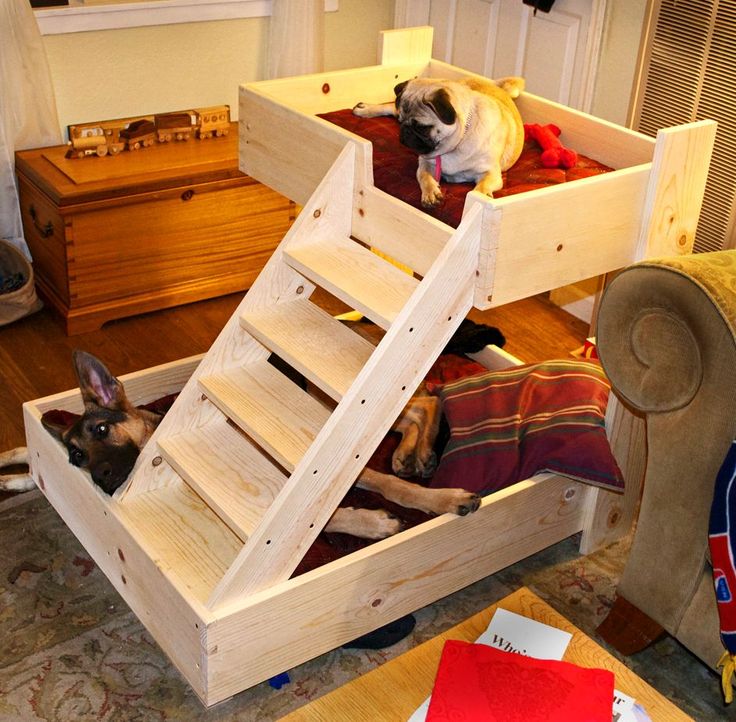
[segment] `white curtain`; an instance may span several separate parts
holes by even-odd
[[[0,236],[19,248],[30,260],[30,254],[23,235],[14,169],[14,151],[23,149],[53,145],[62,143],[53,89],[42,39],[29,0],[0,0]]]
[[[273,0],[269,34],[268,77],[274,78],[321,72],[324,68],[324,0]]]

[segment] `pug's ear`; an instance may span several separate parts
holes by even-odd
[[[432,109],[442,123],[446,125],[451,125],[455,123],[457,118],[456,112],[452,104],[449,94],[445,88],[440,88],[425,99],[425,103]]]
[[[395,100],[395,104],[398,109],[401,97],[401,96],[409,82],[409,80],[403,82],[398,84],[394,87],[394,91],[396,96]]]

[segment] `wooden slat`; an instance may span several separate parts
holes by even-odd
[[[245,367],[231,369],[222,373],[200,379],[200,387],[221,410],[285,468],[291,472],[331,413],[320,403],[278,371],[274,366],[266,361],[260,361]]]
[[[160,441],[160,447],[162,454],[176,470],[197,492],[226,524],[245,542],[287,479],[284,474],[247,439],[226,421],[222,420]]]
[[[307,243],[292,244],[285,252],[285,261],[308,278],[385,329],[389,327],[419,283],[415,278],[349,238],[334,237],[329,239],[311,240]]]
[[[351,235],[372,248],[377,248],[412,269],[421,276],[425,276],[454,231],[452,227],[417,209],[373,186],[359,188],[353,213]]]
[[[686,254],[691,252],[701,208],[716,131],[716,123],[710,119],[662,130],[657,135],[656,148],[646,198],[639,241],[633,260],[642,260],[647,258]]]
[[[638,240],[643,212],[642,200],[649,180],[649,164],[498,199],[487,199],[476,193],[469,194],[469,203],[476,202],[494,216],[488,225],[492,232],[481,237],[481,257],[486,263],[481,267],[474,306],[483,309],[497,306],[626,266],[632,260]]]
[[[307,300],[297,300],[245,312],[240,319],[241,325],[265,346],[285,360],[337,402],[341,399],[374,350],[374,346]]]

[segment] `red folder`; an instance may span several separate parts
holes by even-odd
[[[607,670],[583,668],[567,662],[535,659],[515,653],[505,652],[485,645],[449,640],[444,645],[426,720],[430,722],[611,722],[614,687],[614,674]]]

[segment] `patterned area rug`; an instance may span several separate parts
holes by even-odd
[[[591,636],[610,607],[628,547],[626,540],[588,557],[579,557],[575,536],[416,612],[417,624],[413,634],[392,647],[378,651],[337,649],[289,671],[290,682],[277,690],[264,682],[207,711],[40,493],[32,492],[0,503],[0,630],[0,722],[50,721],[57,722],[145,722],[166,720],[208,722],[273,721],[468,617],[525,584]],[[626,661],[639,674],[697,720],[733,720],[721,701],[717,677],[672,639],[667,638]]]

